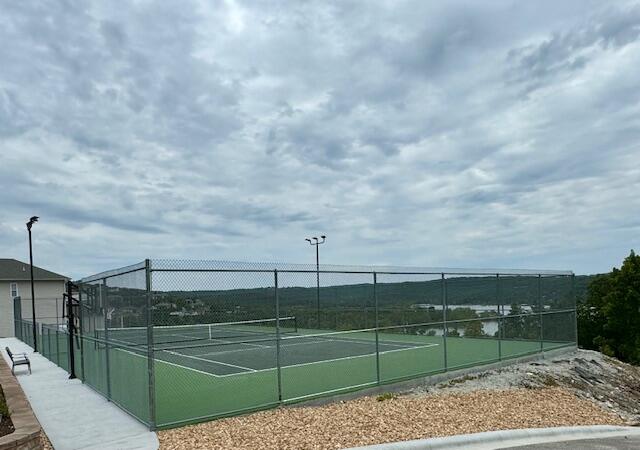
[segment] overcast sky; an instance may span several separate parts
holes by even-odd
[[[580,273],[604,272],[620,262],[640,241],[640,3],[589,1],[391,1],[330,2],[150,1],[93,2],[0,0],[0,256],[29,260],[25,222],[33,214],[42,218],[34,227],[35,264],[76,278],[153,257],[312,263],[314,254],[304,237],[327,234],[320,256],[326,263],[567,269]]]

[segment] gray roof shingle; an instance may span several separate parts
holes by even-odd
[[[11,281],[15,281],[30,280],[30,276],[29,263],[25,263],[14,259],[6,259],[0,258],[0,280]],[[67,280],[69,278],[59,274],[34,266],[34,280]]]

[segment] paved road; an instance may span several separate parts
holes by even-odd
[[[622,437],[568,441],[512,447],[502,450],[553,450],[557,449],[568,450],[640,450],[640,436],[629,437]]]

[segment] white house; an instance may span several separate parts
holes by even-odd
[[[30,264],[13,259],[0,259],[0,337],[9,337],[14,336],[14,297],[21,297],[22,318],[31,319],[32,315],[30,277]],[[62,317],[63,297],[66,282],[69,278],[59,274],[34,266],[34,289],[36,301],[36,321],[43,323],[56,323]]]

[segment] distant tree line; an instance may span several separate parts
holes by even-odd
[[[321,281],[326,284],[333,276],[337,284],[321,287],[319,291],[313,286],[284,286],[277,289],[281,317],[295,316],[298,328],[341,331],[374,328],[376,323],[376,299],[378,306],[377,323],[389,333],[431,335],[443,333],[444,313],[442,307],[443,295],[447,301],[448,336],[499,337],[507,339],[539,339],[542,333],[545,340],[571,341],[575,333],[571,314],[545,314],[541,325],[538,313],[541,305],[544,310],[560,310],[573,308],[575,293],[583,297],[588,284],[589,277],[576,277],[572,286],[571,276],[547,276],[540,279],[536,276],[458,276],[446,279],[446,284],[438,277],[422,281],[405,281],[401,275],[387,275],[379,278],[375,290],[372,283],[348,284],[349,275],[321,274]],[[243,289],[154,291],[152,297],[154,325],[178,325],[229,322],[272,318],[276,316],[274,287],[249,287]],[[144,289],[110,286],[100,295],[96,286],[87,287],[84,296],[86,313],[102,316],[105,299],[110,313],[109,326],[145,326],[147,317],[146,310],[147,298]],[[499,316],[498,303],[506,307],[512,317],[501,319],[498,331],[487,332],[482,319]],[[85,320],[85,324],[101,327],[100,322]],[[481,305],[483,310],[472,309],[466,305]]]

